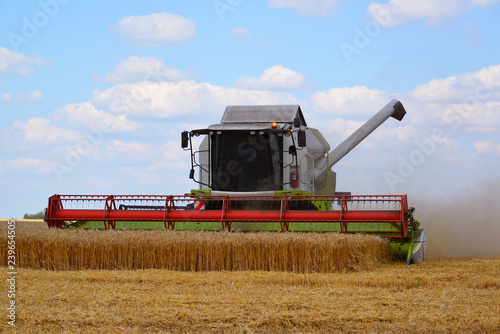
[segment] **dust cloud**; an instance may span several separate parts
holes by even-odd
[[[415,218],[421,222],[421,226],[427,230],[427,256],[463,257],[500,257],[500,180],[489,180],[465,188],[462,192],[450,194],[447,198],[418,199],[414,197],[409,198],[410,205],[416,207]]]

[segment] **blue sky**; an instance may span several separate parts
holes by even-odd
[[[500,44],[498,39],[500,8],[498,0],[398,0],[386,1],[304,0],[136,1],[99,1],[42,0],[22,2],[0,1],[0,177],[0,218],[13,218],[42,210],[52,194],[182,194],[197,186],[189,180],[189,155],[180,149],[180,131],[219,122],[226,105],[296,103],[301,105],[309,126],[319,128],[333,148],[393,98],[400,99],[409,113],[401,123],[390,120],[337,165],[338,190],[356,193],[408,193],[411,199],[442,198],[498,183],[498,164],[500,157]]]

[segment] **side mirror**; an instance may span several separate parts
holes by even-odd
[[[299,128],[300,126],[300,120],[297,116],[297,118],[294,118],[294,126],[295,128]]]
[[[190,171],[189,175],[189,179],[194,179],[194,177],[195,171],[193,167]]]
[[[303,130],[299,130],[297,134],[298,136],[298,146],[302,148],[302,147],[306,147],[306,132]]]
[[[183,148],[187,148],[189,144],[189,136],[188,131],[183,131],[181,134],[181,147]]]

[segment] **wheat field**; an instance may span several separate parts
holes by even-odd
[[[500,258],[464,259],[434,258],[415,266],[385,261],[352,270],[348,268],[327,273],[266,270],[200,271],[189,269],[184,271],[164,269],[102,270],[87,269],[55,270],[24,268],[17,268],[17,309],[16,331],[24,333],[144,333],[164,332],[185,333],[280,333],[345,332],[390,333],[397,332],[420,333],[500,333]],[[18,241],[35,230],[41,239],[48,229],[28,225],[18,228]],[[0,305],[7,305],[7,293],[1,293]],[[5,320],[0,322],[0,331],[9,330]]]
[[[16,330],[25,333],[135,333],[174,332],[188,333],[221,332],[244,333],[295,332],[444,333],[500,333],[500,259],[466,259],[462,260],[436,259],[417,266],[407,267],[403,264],[389,264],[367,271],[321,274],[306,274],[269,271],[233,271],[187,272],[151,269],[143,270],[81,270],[61,271],[18,269],[18,316]],[[6,293],[0,295],[0,303],[6,306]]]

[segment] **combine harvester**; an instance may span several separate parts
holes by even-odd
[[[330,169],[372,132],[390,117],[401,121],[407,112],[398,100],[393,100],[330,153],[330,146],[318,130],[308,127],[299,105],[228,106],[219,124],[210,125],[208,128],[181,132],[181,146],[191,154],[191,168],[189,178],[198,183],[200,187],[185,195],[55,195],[50,198],[44,219],[51,228],[73,227],[110,229],[121,228],[152,229],[161,228],[178,230],[316,232],[367,233],[387,238],[390,242],[393,257],[405,261],[409,264],[424,260],[426,249],[426,233],[413,218],[414,208],[408,207],[407,195],[354,195],[336,192],[336,173]],[[198,150],[193,147],[192,139],[204,135]]]

